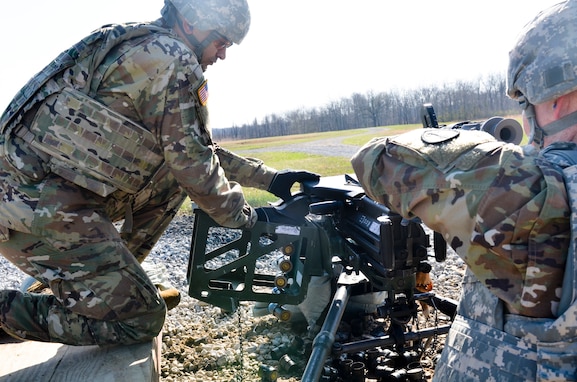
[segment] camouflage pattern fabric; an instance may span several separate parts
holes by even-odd
[[[507,71],[507,95],[512,99],[517,100],[521,96],[525,97],[533,105],[556,99],[575,90],[577,84],[574,73],[577,69],[574,62],[568,57],[575,57],[577,50],[575,39],[577,35],[577,2],[571,0],[567,1],[561,1],[537,14],[520,32],[509,54],[509,63]]]
[[[77,90],[65,87],[58,93],[52,95],[38,108],[32,121],[26,126],[22,126],[14,132],[39,151],[50,156],[48,164],[52,171],[69,180],[102,196],[106,196],[118,189],[134,194],[144,187],[163,161],[156,139],[148,130],[134,123],[120,114],[109,109]]]
[[[0,118],[0,132],[4,133],[8,129],[20,122],[25,112],[31,110],[37,103],[66,86],[81,90],[86,94],[93,95],[101,81],[103,73],[90,70],[98,67],[113,47],[124,41],[154,33],[169,33],[166,29],[161,27],[159,22],[153,23],[130,23],[119,25],[112,24],[103,26],[60,54],[42,70],[30,79],[26,85],[16,94]],[[75,74],[72,78],[64,72],[72,67]]]
[[[188,195],[219,224],[230,227],[251,226],[256,220],[256,212],[246,203],[240,184],[268,187],[277,172],[259,161],[228,155],[213,144],[208,124],[207,113],[196,91],[204,81],[197,59],[185,44],[167,30],[163,33],[135,33],[120,43],[118,39],[130,26],[107,26],[102,33],[96,32],[59,57],[61,63],[52,63],[20,92],[1,118],[4,134],[0,136],[0,216],[1,236],[0,252],[23,271],[50,286],[54,294],[50,297],[14,291],[0,291],[0,322],[7,331],[22,338],[79,345],[142,342],[154,337],[161,329],[165,316],[165,305],[140,265],[164,231]],[[155,138],[164,161],[145,186],[135,193],[118,190],[104,197],[90,191],[82,183],[61,177],[50,168],[50,155],[30,145],[15,132],[28,121],[40,102],[65,87],[82,90],[97,101],[147,129]],[[113,223],[125,220],[120,233]],[[99,67],[90,70],[93,62],[100,62]]]
[[[4,330],[17,337],[30,340],[57,342],[73,345],[91,345],[128,344],[146,341],[156,336],[162,328],[166,309],[165,304],[158,294],[156,286],[152,284],[136,259],[127,249],[118,235],[111,231],[107,239],[103,235],[93,240],[87,239],[82,242],[56,247],[49,241],[30,234],[13,232],[11,240],[0,244],[0,250],[8,259],[49,285],[53,294],[31,294],[16,290],[0,290],[0,319]],[[94,225],[100,225],[98,219],[95,215]],[[71,235],[62,232],[61,237]],[[58,238],[56,233],[51,239]]]
[[[266,189],[271,185],[272,178],[262,176],[261,174],[271,174],[271,172],[264,163],[260,159],[240,156],[215,144],[217,154],[221,165],[226,171],[229,180],[241,182],[244,186],[267,190]]]
[[[568,270],[575,261],[574,252],[570,251],[571,225],[577,227],[577,219],[570,220],[568,193],[564,183],[569,179],[562,164],[545,155],[527,154],[519,147],[498,142],[483,132],[430,129],[420,129],[395,137],[374,139],[359,150],[352,160],[354,170],[369,196],[408,218],[419,216],[427,226],[441,233],[468,265],[457,318],[450,332],[435,374],[435,381],[492,381],[513,380],[562,381],[577,380],[577,303],[572,299],[568,308],[559,306],[564,287],[574,285],[574,276],[564,278],[565,266]],[[567,252],[573,253],[567,263]]]
[[[577,310],[573,305],[562,317],[556,320],[546,319],[537,320],[517,315],[507,315],[508,322],[504,330],[500,330],[484,323],[459,314],[455,319],[448,334],[442,354],[437,364],[433,381],[438,382],[485,381],[536,381],[541,382],[560,381],[577,381],[577,343],[575,333]],[[541,341],[536,338],[544,329],[555,333],[559,341]],[[485,288],[476,290],[484,297],[494,296]],[[522,336],[520,331],[515,331],[514,327],[519,328],[523,327],[526,335]],[[461,304],[473,305],[468,301],[462,300]],[[477,301],[483,298],[478,296]],[[568,332],[563,330],[569,327]]]
[[[172,3],[179,13],[193,26],[201,30],[214,30],[236,44],[240,44],[248,32],[250,25],[250,14],[249,7],[246,0],[199,0],[195,1],[185,0],[166,0],[164,1]]]
[[[577,381],[577,332],[577,315],[574,308],[567,310],[559,319],[537,319],[510,314],[505,314],[503,302],[482,285],[468,269],[463,280],[462,292],[456,318],[448,334],[443,351],[435,369],[433,382],[489,381]]]
[[[352,160],[354,169],[368,195],[407,218],[419,216],[428,227],[443,234],[446,240],[465,261],[477,278],[505,303],[509,312],[532,317],[551,317],[556,316],[570,235],[568,200],[564,185],[562,171],[541,158],[524,155],[520,147],[496,141],[488,133],[437,129],[419,129],[397,137],[377,139],[364,146]]]

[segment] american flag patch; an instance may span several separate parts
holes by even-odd
[[[209,96],[208,89],[207,80],[205,80],[200,86],[197,91],[198,96],[201,104],[202,106],[206,106],[208,99],[208,94]]]

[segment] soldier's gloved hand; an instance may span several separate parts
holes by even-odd
[[[255,209],[258,217],[258,221],[266,222],[279,223],[285,223],[291,220],[278,212],[275,208],[271,207],[259,207]]]
[[[306,171],[300,170],[282,170],[277,172],[270,185],[267,191],[279,197],[284,200],[290,199],[292,195],[290,190],[294,183],[298,182],[318,180],[321,177],[317,174]]]

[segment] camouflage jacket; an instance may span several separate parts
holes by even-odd
[[[146,199],[162,194],[164,189],[179,187],[220,224],[232,227],[244,226],[255,218],[255,214],[245,201],[240,184],[266,189],[277,171],[259,161],[234,155],[213,144],[208,124],[208,115],[201,89],[206,89],[206,83],[195,54],[175,35],[157,23],[110,25],[96,31],[62,54],[29,82],[17,95],[1,117],[1,131],[8,136],[26,117],[26,113],[34,113],[36,103],[41,103],[50,95],[68,87],[80,90],[102,104],[148,130],[156,138],[157,150],[163,158],[162,165],[131,203],[137,208],[146,204]],[[21,150],[16,149],[8,154],[18,171],[40,177],[51,171],[43,165],[24,158],[14,158]],[[122,191],[116,191],[110,198],[121,201],[127,199]]]
[[[571,230],[569,203],[562,170],[542,156],[525,155],[521,147],[496,141],[491,135],[481,132],[434,129],[419,129],[396,137],[372,139],[351,160],[359,180],[369,196],[407,218],[419,217],[430,228],[443,234],[448,243],[464,260],[473,274],[495,295],[504,302],[508,312],[530,317],[557,317]]]

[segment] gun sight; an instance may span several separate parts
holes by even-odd
[[[511,143],[517,145],[521,143],[523,136],[523,130],[521,125],[518,121],[514,119],[495,116],[481,122],[467,121],[463,121],[448,125],[439,125],[432,103],[427,103],[423,105],[421,115],[422,124],[424,128],[434,128],[457,129],[483,131],[489,133],[496,139],[506,143]]]

